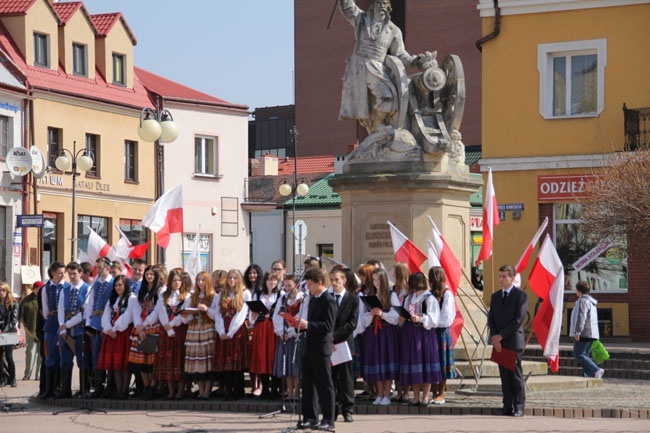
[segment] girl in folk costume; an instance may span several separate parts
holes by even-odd
[[[186,383],[196,382],[199,388],[198,398],[206,400],[210,397],[212,387],[214,368],[213,362],[216,334],[215,327],[216,297],[210,276],[207,272],[203,271],[197,275],[193,292],[189,299],[188,307],[197,309],[193,314],[186,316],[190,319],[185,344],[184,379]]]
[[[278,336],[274,362],[273,373],[274,377],[281,379],[282,377],[286,377],[286,398],[290,400],[298,399],[298,392],[297,388],[298,382],[298,363],[303,354],[297,353],[294,359],[294,356],[296,350],[297,338],[296,328],[287,323],[280,313],[286,313],[294,317],[298,315],[304,295],[298,288],[298,278],[293,274],[288,274],[284,276],[283,285],[286,293],[280,297],[273,314],[273,326],[275,334]]]
[[[243,279],[245,287],[250,293],[251,297],[262,290],[262,271],[259,265],[255,264],[250,264],[244,272]],[[262,386],[261,381],[257,374],[249,372],[251,387],[251,392],[254,397],[259,397],[262,392]],[[247,317],[246,325],[249,335],[249,340],[252,340],[254,328],[254,322],[251,322]]]
[[[250,347],[248,339],[248,332],[244,323],[248,313],[248,308],[245,302],[251,300],[250,292],[245,289],[241,272],[235,269],[228,271],[227,284],[218,298],[216,304],[215,327],[220,339],[216,344],[215,363],[215,371],[224,373],[223,378],[228,400],[233,401],[244,397],[244,371],[248,369],[250,364]]]
[[[386,272],[382,269],[374,269],[372,276],[372,286],[367,295],[376,295],[382,304],[382,308],[373,308],[369,311],[364,312],[363,318],[366,329],[364,335],[364,355],[363,370],[364,380],[375,384],[378,395],[372,404],[386,406],[391,404],[389,397],[390,389],[393,381],[399,377],[399,344],[396,325],[398,324],[399,314],[391,307],[400,305],[397,295],[390,289]]]
[[[453,293],[447,286],[446,276],[442,267],[432,267],[429,271],[429,282],[433,296],[435,297],[439,305],[440,313],[435,328],[439,352],[439,357],[442,376],[441,380],[437,385],[432,387],[434,397],[433,404],[445,404],[444,394],[447,380],[455,378],[453,345],[450,328],[455,319],[456,311],[455,301]]]
[[[437,384],[441,381],[441,377],[438,347],[435,329],[439,318],[439,306],[435,298],[429,291],[425,275],[419,271],[409,276],[409,293],[404,300],[403,306],[410,314],[410,321],[400,316],[399,320],[403,324],[401,347],[400,381],[403,386],[412,385],[414,398],[410,405],[425,407],[428,405],[428,394],[432,384]]]
[[[262,290],[253,294],[252,299],[261,301],[270,313],[265,315],[256,313],[251,311],[249,318],[250,323],[254,323],[254,328],[252,340],[252,345],[251,362],[249,371],[253,374],[257,374],[262,386],[261,398],[279,396],[279,386],[275,378],[271,384],[271,378],[277,343],[277,338],[275,334],[272,319],[277,301],[283,294],[278,288],[278,274],[274,271],[267,271],[264,275],[262,281]]]
[[[155,356],[155,353],[146,353],[139,350],[138,345],[147,338],[147,335],[158,335],[161,331],[161,327],[157,317],[157,310],[155,307],[159,297],[160,283],[158,270],[152,266],[148,266],[145,270],[142,282],[137,297],[138,301],[133,310],[133,315],[132,319],[134,327],[131,337],[131,344],[128,363],[129,371],[134,374],[141,374],[144,385],[143,399],[148,400],[155,397],[154,388],[152,382],[152,374]]]
[[[125,276],[119,274],[113,281],[113,287],[102,317],[102,328],[103,338],[97,368],[101,370],[112,370],[115,378],[116,394],[116,399],[125,399],[128,397],[129,377],[127,368],[130,345],[130,336],[132,332],[132,324],[133,310],[138,300],[131,292]]]
[[[393,290],[397,295],[400,303],[402,305],[404,300],[409,293],[409,289],[408,280],[411,273],[407,264],[403,262],[397,262],[394,267],[394,277],[395,282]],[[393,400],[395,402],[402,403],[408,400],[408,396],[410,391],[410,387],[401,384],[401,380],[400,382],[396,382],[397,394]],[[402,331],[403,327],[399,326],[398,329],[398,338],[401,343],[402,340]]]
[[[358,322],[357,327],[353,333],[354,337],[355,351],[353,355],[354,371],[356,377],[363,377],[364,340],[365,324],[364,326],[363,317],[366,310],[363,302],[359,302]],[[360,280],[360,284],[355,292],[360,296],[366,296],[372,287],[372,274],[375,268],[373,265],[365,264],[359,267],[357,271]],[[361,395],[365,397],[369,397],[374,400],[377,393],[373,385],[364,380],[364,390]]]
[[[174,269],[169,274],[166,287],[156,305],[158,319],[165,332],[160,332],[158,350],[155,358],[153,372],[153,381],[167,381],[168,391],[167,399],[182,399],[184,390],[183,383],[184,345],[187,327],[184,323],[182,313],[185,301],[189,296],[189,288],[183,282],[180,270]]]

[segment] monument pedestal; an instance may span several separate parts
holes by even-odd
[[[468,166],[451,162],[446,154],[429,155],[421,161],[392,161],[350,160],[343,166],[343,173],[328,182],[341,197],[342,223],[342,262],[354,269],[369,259],[378,259],[389,269],[395,262],[390,230],[387,221],[392,223],[424,252],[427,253],[427,240],[433,240],[432,228],[427,215],[433,219],[449,245],[465,270],[466,275],[470,275],[470,197],[481,185],[480,181],[470,178]],[[486,316],[467,299],[468,312],[460,302],[459,307],[465,318],[467,327],[475,337],[480,331],[475,330],[469,319],[470,314],[481,329],[486,323]],[[474,291],[463,278],[460,283],[468,294]],[[465,341],[470,351],[474,344],[466,332]],[[427,263],[422,266],[423,272],[428,273]],[[463,348],[459,340],[457,348]]]

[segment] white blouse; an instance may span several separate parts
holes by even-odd
[[[446,290],[443,295],[443,300],[439,318],[437,324],[434,326],[437,328],[445,328],[450,327],[455,319],[456,311],[455,301],[454,296],[451,290]],[[439,304],[438,302],[435,303]]]
[[[281,307],[285,296],[287,297],[287,305],[292,306],[304,299],[304,294],[298,291],[294,299],[288,297],[288,294],[280,298],[274,312],[272,322],[273,320],[274,330],[275,334],[282,337],[285,331],[284,326],[285,320],[280,314]],[[288,337],[292,338],[296,336],[296,329],[290,326],[287,326],[286,333]]]
[[[244,323],[249,311],[247,304],[245,302],[251,300],[251,295],[249,291],[245,289],[244,294],[244,303],[241,309],[236,313],[232,319],[228,330],[226,331],[224,322],[219,305],[221,298],[221,293],[216,298],[216,302],[213,301],[215,322],[215,329],[220,336],[226,334],[231,338],[236,334],[239,329]]]
[[[119,296],[111,307],[110,303],[110,299],[107,303],[102,318],[102,327],[104,331],[111,331],[120,332],[125,331],[132,322],[133,312],[135,305],[139,305],[137,298],[132,292],[128,299],[128,303],[126,311],[121,315],[120,315],[113,326],[111,323],[112,312],[117,309],[120,301],[123,298]]]
[[[440,316],[440,310],[438,302],[428,289],[419,294],[415,293],[407,296],[404,301],[404,308],[409,311],[413,315],[417,315],[421,318],[419,323],[427,330],[435,328]],[[426,305],[426,314],[422,314],[423,309],[424,311],[423,305]]]
[[[384,320],[390,324],[395,325],[399,324],[399,314],[392,308],[388,311],[383,312],[381,319]],[[373,317],[369,311],[365,311],[364,307],[363,318],[363,323],[364,329],[371,325]],[[390,302],[391,306],[401,306],[397,294],[393,291],[391,291],[390,296]],[[360,303],[365,306],[361,300]]]

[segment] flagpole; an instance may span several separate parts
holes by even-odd
[[[480,336],[480,331],[478,327],[471,314],[468,314],[471,321],[476,331]],[[455,297],[458,298],[465,309],[465,311],[469,311],[469,310],[462,297],[458,296]],[[462,332],[461,330],[461,334],[462,336]]]
[[[476,381],[478,381],[476,369],[474,367],[473,360],[472,362],[472,357],[470,354],[465,341],[462,330],[461,329],[460,335],[462,343],[466,353],[471,370]]]
[[[186,234],[182,233],[182,246],[181,250],[182,266],[182,267],[185,272],[185,259],[184,255],[185,249],[185,235]]]

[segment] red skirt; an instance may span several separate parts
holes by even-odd
[[[277,337],[274,332],[273,322],[268,318],[263,321],[255,324],[252,341],[252,350],[250,368],[250,373],[265,374],[269,375],[273,373],[273,367],[277,342]]]
[[[243,371],[248,370],[250,363],[250,344],[248,336],[248,331],[246,326],[242,325],[232,339],[220,340],[218,336],[215,346],[214,369],[216,372],[229,371]]]
[[[117,332],[117,336],[115,339],[105,334],[102,337],[102,343],[99,356],[97,368],[100,370],[126,370],[128,362],[129,352],[131,344],[130,337],[132,330],[132,326],[129,326],[125,331]]]
[[[166,331],[162,328],[159,335],[158,350],[155,358],[152,378],[157,381],[169,380],[178,381],[182,380],[185,355],[185,341],[187,329],[186,324],[174,328],[175,334],[173,337],[169,337]]]

